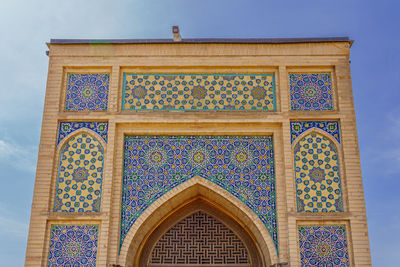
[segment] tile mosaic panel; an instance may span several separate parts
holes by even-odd
[[[110,77],[109,74],[87,74],[70,73],[68,75],[67,90],[66,88],[65,111],[103,111],[107,110]]]
[[[300,139],[294,148],[294,156],[295,176],[297,203],[298,212],[342,212],[343,208],[342,193],[340,177],[338,152],[334,144],[326,137],[318,133],[314,132]]]
[[[322,226],[298,226],[301,264],[302,267],[311,267],[320,266],[329,267],[327,266],[336,267],[345,267],[350,266],[349,261],[349,255],[346,234],[346,227],[343,225],[326,225]]]
[[[243,202],[262,220],[278,249],[275,188],[273,144],[272,136],[249,137],[243,136],[126,136],[124,143],[124,161],[120,247],[131,227],[141,214],[156,200],[172,189],[195,176],[200,176],[212,182],[226,190]]]
[[[122,107],[123,110],[268,110],[276,110],[275,103],[275,97],[274,74],[124,74],[123,102]]]
[[[297,73],[289,74],[290,94],[291,106],[291,110],[305,110],[310,111],[333,110],[333,91],[331,77],[331,73],[309,73],[305,74]]]
[[[48,267],[63,267],[67,266],[92,267],[96,267],[96,262],[98,242],[98,225],[52,225],[50,237],[50,244],[48,262]]]
[[[101,194],[104,157],[104,148],[98,140],[85,132],[81,132],[71,137],[64,145],[61,149],[54,208],[54,212],[100,212]]]
[[[316,128],[324,131],[329,134],[333,137],[339,142],[337,143],[341,143],[340,138],[340,131],[339,122],[337,121],[292,121],[291,123],[290,121],[291,129],[291,141],[292,143],[303,133],[310,129]]]
[[[90,130],[98,134],[103,139],[105,143],[107,143],[108,123],[109,122],[102,122],[98,121],[94,122],[79,122],[72,121],[68,122],[60,122],[59,125],[58,138],[57,145],[59,145],[62,140],[71,133],[83,128]]]

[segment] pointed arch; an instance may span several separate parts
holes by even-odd
[[[227,264],[233,267],[247,267],[260,266],[260,259],[258,251],[251,239],[242,228],[242,227],[219,210],[209,202],[201,198],[195,198],[184,206],[177,210],[165,220],[153,231],[148,239],[140,256],[140,267],[152,267],[160,265],[166,267],[170,264],[195,264],[200,265],[205,264],[212,265],[216,267],[226,267]]]
[[[340,133],[340,124],[338,120],[320,120],[314,121],[316,120],[309,121],[305,120],[301,120],[299,121],[291,121],[290,123],[291,135],[291,143],[293,144],[298,137],[303,133],[311,129],[317,129],[321,130],[332,137],[333,138],[340,143],[341,143],[340,138],[341,134]]]
[[[325,131],[321,129],[314,127],[307,130],[302,133],[294,140],[292,144],[292,148],[294,148],[297,143],[303,138],[313,132],[317,133],[324,136],[332,142],[338,150],[341,148],[341,145],[332,135]]]
[[[294,165],[297,211],[300,212],[343,212],[343,200],[340,164],[340,145],[335,138],[323,130],[316,128],[312,128],[299,135],[292,146]]]
[[[194,199],[201,198],[209,202],[217,210],[227,215],[245,230],[247,234],[251,237],[258,251],[261,261],[267,266],[278,261],[278,255],[273,240],[262,222],[254,212],[243,203],[228,192],[202,177],[197,176],[176,187],[161,197],[150,206],[146,210],[135,222],[126,236],[121,248],[118,263],[123,266],[139,266],[140,253],[142,253],[143,246],[147,241],[152,232],[164,221],[178,210]]]
[[[103,171],[104,166],[105,144],[104,140],[96,133],[86,128],[82,128],[67,135],[59,144],[57,150],[58,167],[53,212],[100,212]]]
[[[88,128],[84,127],[78,129],[73,131],[61,139],[61,140],[57,145],[57,153],[58,155],[61,149],[69,140],[71,138],[74,136],[83,132],[89,134],[99,142],[100,142],[103,148],[105,149],[106,147],[106,143],[103,137],[102,137],[96,132]]]

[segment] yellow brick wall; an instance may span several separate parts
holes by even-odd
[[[350,42],[331,42],[326,43],[270,44],[71,44],[50,44],[49,68],[42,128],[26,257],[26,266],[46,266],[47,262],[51,224],[85,223],[100,224],[97,260],[97,266],[106,266],[110,264],[130,264],[118,253],[122,174],[122,151],[124,134],[186,134],[193,135],[210,134],[274,134],[278,222],[280,254],[270,257],[273,262],[290,262],[290,266],[300,266],[297,226],[306,223],[342,222],[348,226],[349,247],[352,266],[371,266],[367,224],[361,173],[349,61]],[[275,73],[277,111],[155,111],[145,112],[121,111],[123,72],[154,73]],[[296,205],[292,149],[290,137],[290,120],[340,120],[342,145],[341,170],[345,212],[325,215],[303,214],[297,213]],[[82,214],[76,215],[53,213],[52,208],[57,172],[57,158],[56,147],[58,122],[67,120],[108,120],[109,126],[103,180],[101,214]],[[110,72],[110,84],[108,112],[63,112],[67,72]],[[334,97],[335,111],[290,111],[288,72],[331,72],[335,90]],[[121,254],[127,255],[128,247],[123,247]]]

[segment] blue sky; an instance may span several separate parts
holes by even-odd
[[[48,59],[44,54],[47,49],[45,42],[52,38],[171,38],[171,25],[180,25],[182,36],[188,38],[217,37],[235,38],[254,37],[313,37],[348,36],[355,40],[351,53],[351,64],[356,112],[373,263],[377,266],[396,266],[400,260],[400,118],[400,68],[399,1],[343,0],[285,0],[281,1],[257,0],[158,0],[132,1],[76,0],[61,1],[55,0],[2,0],[0,11],[0,100],[0,178],[2,182],[0,189],[0,266],[23,266],[29,221],[46,83]]]

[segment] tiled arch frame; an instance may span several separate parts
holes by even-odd
[[[192,200],[200,197],[212,203],[217,207],[224,207],[223,211],[246,230],[253,238],[258,247],[261,259],[265,266],[278,262],[278,254],[273,241],[267,230],[261,220],[243,203],[228,192],[216,186],[211,182],[203,178],[197,176],[176,187],[155,201],[135,222],[129,231],[122,245],[118,260],[118,264],[122,266],[139,266],[140,256],[142,249],[141,244],[146,243],[146,238],[156,229],[160,222],[164,220],[171,214]]]
[[[342,212],[347,212],[347,199],[346,195],[347,190],[346,189],[344,165],[342,146],[334,137],[325,131],[318,128],[313,127],[300,134],[292,143],[292,155],[291,155],[293,162],[293,185],[295,197],[295,205],[294,210],[298,211],[297,210],[297,195],[296,174],[295,167],[296,169],[294,158],[295,146],[299,143],[302,138],[307,136],[312,133],[316,133],[326,138],[334,145],[338,155],[339,174],[341,189],[341,193],[343,208]]]
[[[152,203],[151,209],[147,208],[135,222],[125,237],[124,242],[120,245],[121,203],[123,184],[123,157],[114,157],[114,164],[115,168],[113,172],[110,218],[110,226],[109,231],[110,239],[108,244],[112,249],[111,256],[108,262],[124,266],[128,263],[132,264],[133,256],[128,253],[131,244],[135,245],[138,240],[142,240],[146,234],[151,232],[151,227],[156,225],[164,213],[171,211],[185,200],[197,195],[200,187],[202,193],[209,201],[214,200],[206,197],[211,193],[224,201],[214,201],[223,207],[232,205],[233,209],[226,211],[235,215],[238,219],[251,227],[253,235],[260,239],[263,251],[269,251],[272,264],[283,261],[287,261],[288,255],[288,231],[286,207],[286,191],[284,175],[285,169],[282,161],[276,160],[275,169],[277,224],[277,228],[279,244],[279,255],[266,227],[262,223],[255,213],[250,211],[248,207],[241,203],[235,206],[231,204],[240,201],[234,195],[229,195],[227,199],[223,198],[206,187],[198,185],[182,193],[172,202],[168,201],[164,208],[169,211],[164,211],[158,207],[177,190],[181,190],[182,187],[176,188],[165,194],[162,199]],[[115,124],[114,147],[114,154],[119,155],[123,154],[125,136],[169,135],[193,135],[208,136],[212,135],[255,136],[273,136],[273,143],[275,159],[283,157],[284,152],[282,148],[283,137],[280,124],[268,122],[221,122],[217,123],[204,121],[198,122],[178,122],[174,123],[162,122],[151,123],[147,122],[134,122],[125,120]],[[216,186],[220,193],[231,194],[203,177],[203,182],[207,183],[214,191]],[[199,180],[195,177],[179,186],[186,186]],[[238,207],[247,211],[247,215],[240,213]],[[270,239],[268,246],[265,240]]]
[[[62,150],[65,145],[73,137],[80,134],[85,133],[89,135],[93,138],[100,143],[104,151],[103,156],[104,157],[103,161],[102,180],[104,177],[104,168],[106,159],[105,159],[107,144],[101,136],[95,132],[87,128],[81,128],[72,132],[66,136],[58,143],[54,159],[55,157],[53,172],[54,181],[52,187],[50,211],[52,213],[56,213],[58,214],[63,213],[67,214],[67,212],[58,211],[54,211],[55,202],[56,196],[56,192],[58,185],[58,179],[60,163],[60,159]],[[99,212],[101,211],[102,191],[103,180],[101,185],[100,200],[100,208]]]

